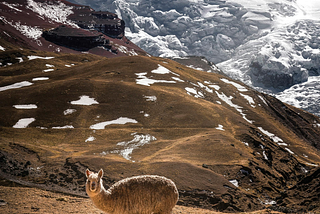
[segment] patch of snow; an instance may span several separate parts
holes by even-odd
[[[263,204],[268,205],[275,205],[276,203],[276,201],[270,200],[265,200],[260,202]]]
[[[22,57],[17,57],[15,58],[19,60],[19,63],[22,63],[24,61]]]
[[[220,86],[211,84],[212,85],[208,85],[209,87],[215,89],[215,90],[219,90],[220,88]]]
[[[24,81],[22,82],[14,83],[14,84],[6,86],[0,87],[0,92],[3,91],[11,89],[15,89],[24,87],[29,86],[34,84],[28,81]]]
[[[138,123],[138,121],[136,121],[136,120],[125,117],[121,117],[115,120],[103,122],[95,124],[90,126],[90,129],[105,129],[105,125],[106,126],[114,124],[119,124],[134,123]]]
[[[242,107],[235,104],[231,101],[233,98],[231,95],[230,97],[226,96],[222,91],[220,95],[216,90],[216,93],[220,99],[230,106],[234,108],[242,115],[243,119],[245,119],[247,122],[252,124],[255,121],[249,120],[250,119],[246,118],[246,114],[243,113],[242,108]]]
[[[46,67],[51,68],[56,66],[49,64],[45,64]]]
[[[47,69],[43,70],[43,72],[50,72],[55,70],[53,69]]]
[[[265,130],[261,127],[258,127],[258,129],[266,135],[275,142],[278,143],[279,142],[283,142],[283,140],[272,133],[269,132]]]
[[[42,30],[36,26],[33,27],[31,26],[21,24],[20,20],[19,22],[18,22],[8,21],[5,17],[1,16],[0,15],[0,20],[1,20],[5,23],[13,27],[17,30],[22,34],[28,38],[30,38],[36,40],[40,38],[42,34]]]
[[[71,101],[71,104],[76,105],[87,105],[100,104],[93,98],[88,97],[90,96],[82,95],[84,96],[80,96],[80,99],[76,101]]]
[[[177,77],[171,77],[172,79],[178,82],[185,82],[185,81]]]
[[[43,130],[47,129],[49,128],[37,126],[36,128],[39,128]]]
[[[160,74],[169,74],[171,73],[177,76],[181,76],[180,75],[173,72],[163,66],[159,64],[158,63],[158,68],[151,71],[151,73]]]
[[[150,115],[150,114],[143,112],[145,111],[140,111],[141,114],[144,114],[144,117],[149,117]]]
[[[186,66],[195,70],[204,71],[202,68],[198,68],[192,65],[188,65]]]
[[[305,164],[307,165],[316,167],[320,166],[318,164],[306,163]]]
[[[36,77],[38,78],[33,78],[32,81],[42,81],[47,80],[50,78],[48,77]]]
[[[143,97],[147,100],[146,101],[156,102],[157,101],[157,97],[155,96],[145,96]]]
[[[230,84],[237,88],[239,90],[237,91],[244,92],[248,91],[245,87],[237,83],[224,78],[222,78],[221,81],[226,82],[224,83]]]
[[[293,155],[295,153],[288,148],[285,148],[285,150],[289,152],[289,153]]]
[[[314,124],[312,125],[316,128],[320,128],[320,124]]]
[[[55,57],[45,57],[30,55],[32,56],[27,56],[29,60],[39,59],[50,60],[48,59],[52,59]]]
[[[37,105],[33,104],[27,104],[23,105],[13,105],[14,108],[19,109],[36,109],[37,107]]]
[[[14,10],[18,12],[22,12],[23,11],[15,7],[21,6],[18,4],[12,4],[5,2],[1,2],[1,3]]]
[[[255,103],[253,99],[253,98],[248,95],[247,95],[240,93],[240,95],[246,99],[252,108],[255,108],[255,104],[254,106]]]
[[[308,172],[308,170],[302,166],[301,167],[301,171],[302,169],[303,173],[307,174]]]
[[[68,109],[63,112],[64,115],[68,115],[73,113],[76,112],[76,109]]]
[[[158,139],[155,138],[155,137],[149,134],[143,135],[145,134],[139,134],[133,133],[134,138],[130,141],[125,141],[117,143],[117,146],[122,147],[124,148],[117,149],[115,152],[112,153],[118,153],[124,158],[127,160],[131,160],[131,155],[134,149],[137,149]]]
[[[263,151],[263,155],[265,160],[268,160],[268,158],[265,151]]]
[[[231,180],[228,181],[234,185],[234,186],[239,187],[239,184],[237,180],[235,179]]]
[[[145,73],[136,73],[137,76],[136,83],[140,85],[149,86],[155,83],[176,83],[176,81],[160,80],[151,79],[147,77],[146,78],[147,72],[143,72]]]
[[[95,140],[96,138],[92,136],[88,137],[85,141],[86,142],[91,142]]]
[[[0,49],[1,51],[5,51],[5,48],[0,45]]]
[[[71,125],[66,125],[64,126],[60,127],[62,126],[52,127],[52,129],[71,129],[75,128]]]
[[[114,45],[117,47],[120,52],[127,54],[130,56],[136,56],[139,54],[133,49],[129,50],[128,47],[120,45],[116,45],[118,44]]]
[[[249,144],[246,142],[241,142],[244,144],[249,147]]]
[[[193,96],[196,98],[204,98],[204,96],[202,92],[196,90],[195,88],[185,87],[185,91],[186,90],[188,95]]]
[[[226,131],[223,129],[223,125],[219,124],[218,127],[215,128],[215,129],[223,131]]]
[[[214,93],[212,92],[214,91],[207,86],[200,82],[198,82],[199,87],[204,89],[206,91],[210,93]]]
[[[71,65],[67,64],[64,66],[69,67],[75,66],[75,64],[69,64]]]
[[[262,100],[264,104],[268,106],[267,102],[266,101],[262,96],[258,95],[258,97]]]
[[[24,119],[20,119],[13,127],[14,128],[27,128],[29,125],[30,124],[35,121],[35,118],[22,118]]]

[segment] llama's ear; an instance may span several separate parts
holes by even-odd
[[[98,177],[101,178],[103,177],[103,169],[100,169],[98,173]]]
[[[86,169],[86,174],[85,172],[86,176],[86,177],[90,177],[89,176],[92,172],[88,169]]]

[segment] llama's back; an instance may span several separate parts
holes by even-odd
[[[114,206],[114,214],[134,214],[136,213],[143,214],[157,213],[166,214],[172,213],[171,212],[176,203],[178,199],[178,193],[177,189],[175,185],[171,180],[164,177],[153,175],[147,175],[143,176],[137,176],[125,179],[118,182],[107,191],[111,193]]]

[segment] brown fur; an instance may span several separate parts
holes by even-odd
[[[165,177],[154,175],[145,175],[132,177],[121,180],[113,185],[107,190],[103,187],[102,180],[103,173],[102,169],[97,173],[92,172],[87,169],[86,173],[87,177],[86,187],[86,191],[96,207],[107,213],[112,214],[170,214],[178,199],[178,191],[173,181]]]

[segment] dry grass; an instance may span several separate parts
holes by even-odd
[[[4,200],[7,203],[0,205],[0,213],[31,213],[56,214],[64,213],[93,214],[101,214],[102,212],[94,206],[89,198],[84,198],[76,197],[68,195],[32,188],[22,187],[8,187],[0,186],[0,199]],[[173,214],[223,214],[223,212],[217,212],[203,209],[181,206],[176,205],[173,210]],[[248,212],[257,214],[262,213],[279,213],[268,210],[260,210],[262,211]]]
[[[23,55],[55,56],[52,60],[34,60],[16,64],[1,69],[0,86],[22,81],[31,81],[33,77],[48,76],[49,80],[36,82],[31,86],[19,89],[2,91],[0,98],[0,140],[1,152],[8,154],[6,157],[23,164],[30,160],[32,168],[45,167],[37,176],[18,177],[18,178],[53,185],[49,177],[58,173],[67,174],[80,165],[96,171],[103,167],[109,183],[134,175],[145,174],[159,174],[173,179],[180,190],[189,191],[194,195],[184,195],[180,203],[191,206],[202,203],[202,207],[222,202],[215,199],[227,195],[223,202],[227,204],[233,203],[245,210],[254,210],[263,208],[259,200],[267,195],[272,199],[280,197],[279,193],[299,182],[299,177],[304,176],[294,167],[307,163],[320,163],[320,154],[311,144],[319,141],[319,132],[311,125],[319,119],[302,111],[287,106],[265,95],[268,105],[257,95],[265,96],[250,89],[243,93],[254,99],[256,108],[251,107],[234,85],[224,83],[221,79],[227,77],[217,74],[211,74],[190,69],[172,61],[153,57],[127,57],[112,59],[107,59],[91,55],[75,55],[25,51]],[[111,152],[120,148],[116,143],[132,140],[134,133],[154,136],[157,140],[134,149],[128,161],[119,154]],[[148,72],[149,78],[171,80],[171,74],[157,74],[151,73],[159,64],[171,70],[183,81],[172,84],[158,83],[149,87],[136,84],[137,73]],[[138,120],[137,124],[111,125],[102,130],[88,129],[91,125],[101,122],[114,120],[120,117],[126,117]],[[256,127],[262,127],[280,138],[289,145],[296,156],[291,155],[262,132]],[[70,101],[78,100],[83,94],[92,97],[98,101],[100,105],[84,106],[71,105]],[[247,118],[254,121],[251,125],[239,112],[218,97],[217,93],[222,94],[231,99],[234,104],[240,106]],[[70,185],[77,184],[74,188],[81,190],[84,180],[79,172],[72,184],[65,181],[64,176],[58,178],[67,190]],[[30,117],[37,119],[25,129],[13,129],[12,126],[20,119]],[[37,104],[38,108],[33,110],[18,110],[12,107],[18,104]],[[199,85],[206,81],[219,86],[219,90],[209,92]],[[186,87],[193,88],[204,93],[204,98],[196,98],[186,92]],[[42,73],[46,63],[55,65],[56,70],[48,73]],[[51,127],[73,125],[74,129],[55,130]],[[62,113],[69,108],[76,109],[75,113],[66,116]],[[228,180],[239,179],[240,187],[236,188]],[[155,102],[146,101],[145,95],[158,97]],[[95,137],[94,142],[84,142],[91,136]],[[247,175],[239,173],[241,168],[248,171]],[[67,159],[70,163],[71,170],[65,167]],[[68,69],[65,65],[72,63],[76,65]],[[14,166],[6,168],[14,174]],[[224,131],[216,129],[219,125],[223,126]],[[150,117],[145,117],[143,113],[148,113]],[[266,160],[264,153],[271,159]],[[307,154],[308,158],[302,155]]]

